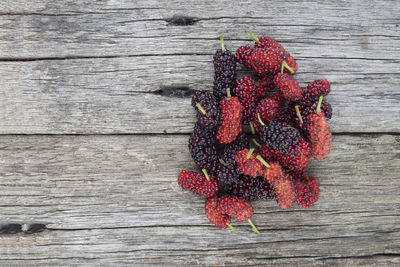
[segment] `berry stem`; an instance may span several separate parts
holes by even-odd
[[[196,106],[203,115],[207,114],[206,113],[206,112],[200,104],[201,103],[197,103]]]
[[[227,88],[227,96],[229,100],[231,97],[230,88]]]
[[[231,224],[227,223],[225,224],[230,228],[236,233],[238,232]]]
[[[257,228],[253,223],[251,220],[252,219],[248,219],[248,221],[252,228],[252,231],[257,232],[255,233],[260,234],[259,230]]]
[[[262,155],[257,155],[256,159],[258,159],[262,164],[263,162],[263,166],[264,165],[269,169],[271,169],[271,166],[260,156]]]
[[[222,53],[225,53],[226,49],[225,51],[223,36],[221,34],[220,39],[221,43],[221,47]]]
[[[294,72],[294,70],[285,62],[287,61],[282,61],[281,70],[282,75],[284,71],[284,68],[288,69],[292,75]]]
[[[301,125],[302,123],[303,125],[303,120],[299,109],[299,105],[296,105],[295,107],[296,113],[299,119]]]
[[[250,126],[251,132],[254,136],[255,134],[255,130],[252,122],[250,122],[249,124]]]
[[[246,159],[249,159],[252,154],[253,153],[255,149],[253,148],[251,148],[248,153],[246,157]]]
[[[254,137],[252,140],[253,143],[259,147],[261,146]]]
[[[265,123],[261,120],[260,113],[257,113],[257,116],[259,121],[262,126],[265,126]]]
[[[323,96],[320,96],[319,99],[316,111],[318,115],[321,111],[321,106],[323,98]]]
[[[251,30],[249,30],[249,33],[256,42],[257,43],[261,44],[259,43],[261,43],[257,37],[255,36]]]
[[[291,168],[286,171],[289,172],[290,172],[294,170],[294,167],[291,167]]]
[[[210,181],[209,175],[208,174],[206,170],[206,169],[203,168],[202,171],[204,174],[208,182],[209,181]]]

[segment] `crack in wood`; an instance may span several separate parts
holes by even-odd
[[[22,232],[26,234],[32,234],[44,231],[46,228],[46,224],[36,223],[19,224],[13,223],[9,223],[7,224],[1,224],[0,227],[0,234],[16,234]]]
[[[170,24],[170,25],[179,26],[188,26],[193,25],[200,19],[196,18],[187,16],[182,16],[176,15],[171,18],[166,19],[164,20]]]
[[[192,96],[195,91],[196,90],[191,89],[187,86],[164,86],[160,89],[151,93],[163,96],[168,97],[187,98]]]

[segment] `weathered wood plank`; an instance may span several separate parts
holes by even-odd
[[[399,264],[400,246],[399,216],[400,212],[400,198],[398,191],[400,180],[400,138],[395,135],[334,136],[333,149],[327,160],[312,162],[310,173],[321,178],[321,192],[319,202],[311,209],[292,208],[287,211],[280,210],[274,202],[256,202],[253,219],[263,234],[255,235],[245,223],[235,223],[239,230],[239,234],[216,229],[208,222],[203,213],[204,200],[180,189],[176,183],[177,174],[181,168],[194,169],[187,147],[187,135],[123,136],[98,136],[3,136],[0,141],[0,196],[2,223],[44,223],[49,229],[34,235],[21,234],[0,236],[0,251],[2,264],[100,264],[119,265],[124,263],[177,265],[182,264],[199,265],[318,264],[364,265],[368,264],[389,265]]]
[[[114,1],[78,2],[70,1],[28,1],[8,1],[0,6],[0,60],[21,60],[22,62],[4,62],[0,68],[2,83],[0,91],[0,134],[119,133],[190,133],[194,119],[188,98],[182,99],[142,93],[157,92],[166,86],[181,87],[197,90],[211,87],[213,75],[211,61],[211,56],[219,44],[217,37],[224,33],[228,46],[234,49],[246,42],[250,43],[246,29],[253,28],[256,33],[266,32],[273,37],[278,38],[298,60],[300,69],[298,78],[302,85],[319,77],[326,77],[333,82],[333,92],[329,99],[334,106],[333,132],[400,132],[400,123],[396,115],[400,111],[398,94],[400,53],[400,36],[398,32],[400,3],[381,1],[333,1],[326,3],[295,1],[284,1],[277,3],[258,1],[241,2],[221,1],[212,4],[195,1]],[[194,18],[190,26],[176,26],[171,21],[174,15],[183,15]],[[72,60],[51,60],[56,58],[68,59],[77,57],[90,57]]]
[[[399,50],[399,35],[398,30],[400,5],[399,1],[345,1],[315,2],[293,1],[247,1],[243,2],[221,1],[214,3],[194,1],[116,1],[89,1],[85,4],[73,1],[57,1],[50,3],[37,2],[32,4],[5,4],[0,7],[0,23],[2,27],[0,33],[0,57],[8,58],[67,57],[81,56],[187,54],[209,53],[215,50],[217,37],[222,34],[229,39],[248,39],[247,30],[252,27],[255,31],[265,32],[282,41],[295,56],[320,57],[332,57],[389,59],[398,58]],[[171,18],[176,15],[194,17],[193,24],[186,27],[171,25]]]
[[[165,131],[169,133],[191,133],[195,117],[193,109],[190,105],[191,90],[212,89],[213,76],[212,55],[177,56],[153,56],[95,59],[58,60],[23,62],[4,62],[0,66],[0,76],[2,80],[0,91],[0,134],[20,133],[24,134],[85,133],[161,133]],[[400,113],[398,85],[400,81],[399,61],[352,59],[319,59],[310,58],[297,60],[302,71],[296,76],[302,86],[318,78],[326,78],[332,81],[332,93],[326,98],[333,105],[334,113],[331,126],[334,132],[400,132],[400,121],[397,117]],[[170,95],[175,92],[183,93],[184,99]],[[246,73],[241,71],[240,77]]]

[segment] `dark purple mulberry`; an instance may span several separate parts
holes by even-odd
[[[217,101],[219,101],[226,96],[226,91],[229,87],[233,90],[236,80],[236,59],[234,54],[230,51],[225,49],[222,37],[221,35],[221,43],[222,49],[217,50],[213,58],[214,60],[214,68],[215,72],[214,81],[213,93]]]
[[[216,141],[215,137],[216,131],[212,129],[211,130],[203,127],[198,123],[195,124],[194,130],[189,139],[189,150],[195,163],[201,168],[205,168],[208,173],[215,174],[218,166],[219,162],[217,151],[215,145]]]
[[[296,153],[296,150],[293,151],[293,149],[302,138],[300,132],[295,128],[286,123],[279,122],[273,121],[262,127],[262,139],[265,144],[270,147],[286,155]]]
[[[233,184],[230,188],[229,193],[234,195],[241,196],[247,200],[251,201],[273,199],[274,197],[274,190],[272,186],[268,183],[264,177],[253,178],[245,175],[241,175],[237,182]]]
[[[192,100],[192,106],[195,108],[198,121],[203,126],[207,128],[213,127],[217,127],[219,122],[220,117],[220,113],[217,102],[212,94],[206,91],[202,90],[203,91],[198,91],[193,95]]]

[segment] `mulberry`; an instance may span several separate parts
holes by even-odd
[[[223,214],[234,217],[238,222],[243,221],[248,221],[252,227],[253,231],[259,234],[259,232],[250,219],[254,212],[253,208],[250,202],[241,197],[235,196],[223,196],[218,199],[217,204],[217,211]]]
[[[280,208],[285,209],[291,207],[296,200],[295,190],[293,181],[288,177],[283,177],[279,179],[276,179],[273,185],[274,187],[275,192],[276,200]]]
[[[230,187],[229,194],[240,196],[247,200],[251,201],[260,200],[268,200],[274,198],[274,191],[272,186],[262,177],[253,178],[248,176],[243,175]]]
[[[308,124],[310,123],[311,119],[311,118],[316,112],[318,104],[318,101],[316,102],[310,106],[297,105],[293,103],[288,107],[288,112],[291,122],[306,135],[308,135],[307,130]],[[332,109],[331,105],[327,102],[326,101],[322,101],[320,107],[321,112],[323,112],[326,118],[329,119],[332,117]]]
[[[269,168],[266,168],[263,174],[265,178],[270,184],[274,185],[276,181],[276,180],[283,179],[285,174],[284,173],[280,164],[276,162],[272,162],[270,163],[269,164]]]
[[[331,137],[332,137],[330,129],[324,114],[322,113],[316,113],[311,119],[309,130],[309,134],[312,147],[312,155],[314,158],[321,159],[326,158],[331,148]]]
[[[291,72],[289,73],[294,74],[297,72],[297,67],[295,59],[286,51],[280,43],[275,40],[271,38],[266,36],[258,38],[253,34],[251,30],[249,32],[252,37],[255,41],[255,43],[254,47],[257,48],[272,48],[277,50],[281,52],[283,60],[286,60],[284,68],[286,66],[285,71]]]
[[[221,182],[225,184],[230,185],[236,182],[239,177],[239,174],[237,170],[236,169],[235,165],[227,165],[219,164],[219,165],[216,172],[216,179]]]
[[[294,77],[286,73],[277,73],[274,78],[274,82],[276,86],[281,92],[287,100],[292,102],[296,102],[300,100],[302,96],[302,91],[297,81],[295,81]]]
[[[256,103],[257,98],[256,93],[255,84],[253,80],[249,77],[248,76],[244,76],[244,77],[237,81],[236,84],[234,92],[235,94],[239,99],[244,108],[243,113],[243,122],[244,124],[248,124],[250,120],[254,110]]]
[[[318,104],[316,112],[311,118],[308,127],[309,138],[311,142],[311,149],[313,158],[321,159],[326,158],[331,148],[331,137],[332,137],[330,129],[324,113],[320,112],[321,111],[320,107],[322,102],[323,97],[321,96],[319,100],[319,104]]]
[[[296,148],[297,143],[302,139],[300,132],[296,129],[288,124],[275,121],[273,121],[268,124],[264,125],[262,129],[262,139],[265,144],[270,147],[286,155],[295,153],[299,152],[295,149],[291,149],[294,147]]]
[[[330,92],[330,82],[324,79],[320,79],[322,80],[316,80],[311,83],[309,83],[305,90],[303,92],[302,99],[301,97],[300,103],[303,105],[310,105],[316,102],[318,102],[319,97],[328,95]]]
[[[306,176],[301,179],[294,182],[294,185],[296,193],[296,203],[304,208],[308,208],[312,206],[318,200],[319,194],[319,183],[318,179],[310,176]]]
[[[238,98],[236,97],[231,97],[228,88],[228,97],[223,99],[220,103],[221,113],[221,122],[218,128],[218,131],[216,135],[217,138],[221,144],[227,144],[235,140],[238,135],[242,129],[242,123],[241,123],[243,112],[243,107]]]
[[[209,128],[218,126],[219,121],[220,117],[220,112],[218,108],[218,104],[215,99],[213,95],[208,92],[203,90],[204,91],[198,91],[193,95],[192,100],[192,105],[196,110],[197,119],[202,126]]]
[[[275,74],[280,70],[282,62],[286,59],[282,53],[282,52],[276,49],[272,48],[253,48],[251,52],[249,59],[251,68],[260,76]]]
[[[185,189],[196,193],[206,197],[210,197],[216,194],[219,190],[217,181],[210,176],[207,178],[208,174],[205,171],[204,175],[196,172],[182,170],[178,178],[178,183],[181,187]]]
[[[205,213],[210,222],[211,222],[220,229],[224,229],[228,227],[229,226],[233,231],[237,232],[235,228],[234,228],[230,225],[231,221],[230,217],[217,211],[217,204],[218,198],[215,194],[215,196],[208,198],[205,203]]]
[[[236,78],[236,62],[235,55],[229,50],[225,49],[223,39],[221,35],[221,49],[217,50],[213,58],[214,60],[214,68],[215,72],[214,81],[213,93],[217,101],[219,101],[226,96],[226,92],[227,88],[233,88],[235,84]]]
[[[262,77],[255,83],[255,85],[257,97],[259,99],[265,98],[267,93],[275,88],[275,85],[273,79],[274,76],[270,74]]]
[[[227,164],[231,165],[235,165],[236,163],[235,159],[236,155],[239,151],[249,147],[249,140],[248,135],[244,133],[240,133],[236,139],[232,142],[224,146],[222,157],[222,160]]]
[[[204,168],[209,173],[213,174],[216,172],[219,162],[219,161],[215,144],[216,140],[215,139],[215,130],[211,129],[211,130],[203,127],[198,123],[195,124],[194,130],[189,139],[189,150],[194,161],[200,168]]]
[[[240,151],[239,151],[236,156],[235,158],[237,169],[240,173],[251,176],[251,177],[255,178],[262,175],[264,167],[262,163],[257,159],[257,153],[253,153],[254,149],[250,150],[248,149],[244,149]]]

